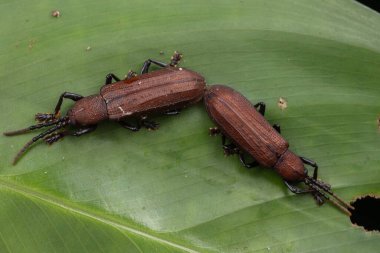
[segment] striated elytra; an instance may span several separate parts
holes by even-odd
[[[238,154],[243,165],[249,168],[258,165],[273,168],[282,178],[290,190],[295,193],[311,193],[319,204],[323,204],[325,199],[329,200],[349,215],[354,208],[333,193],[329,185],[317,179],[318,166],[315,162],[309,159],[298,156],[288,149],[290,144],[280,135],[280,127],[277,125],[271,126],[268,121],[264,118],[265,108],[265,104],[261,102],[254,105],[241,94],[229,87],[222,85],[212,85],[206,91],[204,97],[204,103],[207,111],[210,117],[218,127],[210,128],[210,135],[222,134],[222,146],[226,155]],[[314,169],[313,176],[309,176],[304,164],[311,165]],[[245,153],[249,154],[255,161],[247,163],[245,159]],[[294,185],[300,182],[304,182],[307,187],[301,188]],[[226,138],[230,139],[231,143],[226,145]],[[330,194],[334,199],[330,198]]]
[[[84,97],[81,95],[69,92],[62,93],[55,108],[54,113],[36,113],[36,120],[40,123],[26,128],[14,131],[5,132],[4,135],[11,136],[25,133],[40,128],[51,126],[52,127],[36,136],[28,142],[23,147],[14,158],[13,163],[14,165],[24,152],[34,143],[42,138],[46,143],[51,144],[68,135],[75,136],[80,136],[96,129],[98,123],[105,120],[111,120],[118,121],[123,127],[133,131],[137,131],[143,126],[149,129],[153,130],[158,128],[158,124],[148,120],[147,116],[153,113],[163,113],[169,115],[173,115],[178,114],[181,109],[185,107],[201,100],[203,96],[205,88],[205,80],[201,75],[193,71],[183,68],[176,67],[182,56],[179,52],[175,52],[169,64],[167,64],[150,59],[144,62],[140,76],[130,70],[125,80],[120,80],[118,77],[111,73],[106,76],[105,84],[101,89],[99,94]],[[65,116],[60,117],[60,109],[64,99],[70,99],[76,102],[69,110]],[[163,68],[149,73],[148,74],[149,67],[153,63]],[[126,120],[136,119],[138,124],[132,124]],[[112,84],[112,80],[117,81]],[[72,129],[67,129],[70,125]]]

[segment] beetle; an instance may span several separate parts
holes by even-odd
[[[288,149],[289,145],[287,141],[280,135],[281,131],[279,125],[275,125],[271,126],[268,121],[264,118],[265,108],[265,103],[261,102],[254,105],[241,94],[232,88],[222,85],[214,85],[207,88],[204,97],[204,104],[209,115],[217,127],[210,128],[210,135],[222,134],[222,146],[225,154],[230,155],[235,154],[239,155],[240,160],[243,165],[248,168],[258,165],[266,167],[273,168],[282,178],[287,187],[294,193],[312,193],[318,204],[322,205],[325,200],[329,200],[349,215],[354,208],[333,193],[331,189],[331,186],[317,179],[318,169],[318,165],[313,161],[307,158],[298,156]],[[305,164],[314,168],[313,176],[309,176]],[[248,164],[245,157],[248,153],[254,160]],[[295,185],[303,181],[306,187],[301,188]],[[226,138],[232,141],[227,145]],[[330,194],[334,199],[330,198]]]
[[[23,148],[18,152],[12,163],[15,164],[24,152],[34,143],[42,138],[46,143],[51,144],[69,135],[74,136],[79,136],[91,132],[96,129],[98,123],[105,120],[109,120],[118,121],[123,127],[133,131],[137,131],[143,126],[151,130],[158,129],[158,125],[155,121],[150,121],[147,116],[153,113],[163,113],[169,115],[175,115],[179,113],[181,109],[202,99],[205,88],[205,80],[201,75],[193,71],[183,68],[177,66],[183,55],[176,51],[168,64],[150,59],[144,62],[140,75],[136,75],[134,71],[129,72],[125,80],[122,80],[112,73],[108,74],[106,77],[105,85],[101,87],[99,94],[92,95],[85,97],[81,95],[69,92],[62,93],[59,98],[53,113],[37,113],[35,117],[39,123],[20,130],[5,132],[4,135],[11,136],[22,134],[37,129],[50,126],[52,127],[38,135],[25,144]],[[70,108],[65,116],[60,117],[60,109],[64,99],[71,99],[76,103]],[[163,68],[152,72],[148,72],[149,68],[152,63]],[[137,119],[137,124],[132,124],[127,120],[132,118]],[[70,126],[72,130],[63,130]],[[113,79],[117,82],[112,83]]]

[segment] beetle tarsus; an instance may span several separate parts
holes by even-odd
[[[221,146],[223,147],[224,154],[227,156],[234,155],[232,154],[237,154],[241,151],[236,147],[236,145],[232,143],[230,144],[225,145]]]
[[[170,66],[175,67],[178,65],[183,56],[180,52],[177,51],[176,50],[171,58],[171,60],[169,64]]]
[[[70,135],[79,137],[80,136],[84,134],[90,133],[91,132],[95,130],[96,130],[97,126],[98,125],[90,125],[92,126],[84,127],[80,128],[71,133],[70,134]]]
[[[298,187],[293,185],[289,182],[285,180],[284,181],[285,185],[289,188],[290,191],[296,194],[301,194],[308,193],[316,191],[314,190],[309,188],[305,189],[302,189]]]
[[[300,157],[300,158],[304,164],[307,164],[313,167],[314,168],[313,177],[315,179],[317,179],[318,173],[318,166],[316,162],[310,159],[304,157]]]
[[[61,106],[64,98],[74,100],[72,101],[77,101],[83,98],[83,96],[81,95],[69,92],[65,92],[61,94],[54,111],[54,115],[57,117],[59,115]]]
[[[148,120],[146,116],[142,116],[144,117],[141,117],[139,124],[141,126],[143,126],[149,130],[157,130],[159,127],[159,123],[157,123],[153,121]]]
[[[130,69],[125,77],[125,80],[128,80],[132,78],[137,76],[137,73],[131,70]]]
[[[255,167],[259,165],[257,161],[253,160],[251,163],[247,163],[244,156],[244,153],[240,153],[239,155],[239,159],[240,161],[243,165],[245,167],[249,169],[250,168]]]
[[[254,105],[254,106],[259,112],[263,117],[265,113],[266,106],[264,102],[260,102]]]
[[[106,85],[111,84],[113,79],[114,80],[117,82],[120,81],[120,77],[119,79],[115,74],[111,73],[110,73],[106,75],[105,84]]]
[[[148,73],[150,66],[152,63],[161,67],[166,67],[167,65],[168,64],[164,63],[151,59],[149,59],[145,61],[141,70],[141,74],[143,74]]]
[[[213,127],[209,128],[209,135],[211,136],[215,136],[221,133],[219,128],[217,127]]]
[[[57,133],[56,133],[49,135],[45,137],[44,137],[43,141],[44,140],[46,144],[51,145],[59,140],[63,138],[67,135],[67,132],[59,132]]]
[[[124,121],[120,121],[119,123],[122,127],[132,131],[135,132],[139,131],[141,127],[137,125],[138,126],[134,125],[133,125],[128,122]]]
[[[273,127],[280,135],[281,133],[281,129],[280,125],[276,124],[274,124]]]
[[[51,113],[37,113],[35,116],[35,120],[41,123],[43,122],[47,122],[52,120],[57,119],[56,115]]]
[[[176,115],[180,114],[180,110],[179,109],[175,109],[173,110],[169,110],[164,112],[163,114],[166,115],[173,116],[171,115]]]

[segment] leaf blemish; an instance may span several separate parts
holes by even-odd
[[[287,108],[288,104],[287,105],[287,100],[282,97],[281,96],[278,100],[277,104],[278,106],[281,110],[285,110]]]
[[[56,18],[60,17],[60,11],[58,10],[54,10],[51,12],[51,16]]]

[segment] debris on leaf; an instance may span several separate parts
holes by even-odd
[[[86,49],[86,51],[90,51],[92,49],[89,45]]]
[[[54,10],[51,12],[51,16],[53,17],[57,17],[56,18],[60,17],[60,11],[56,10]]]
[[[161,50],[159,53],[160,55],[164,55],[164,51]]]
[[[287,100],[281,97],[278,99],[277,106],[278,104],[278,106],[281,110],[285,110],[287,107]]]
[[[31,39],[30,41],[29,39],[28,48],[31,49],[34,47],[34,46],[36,42],[36,39]]]

